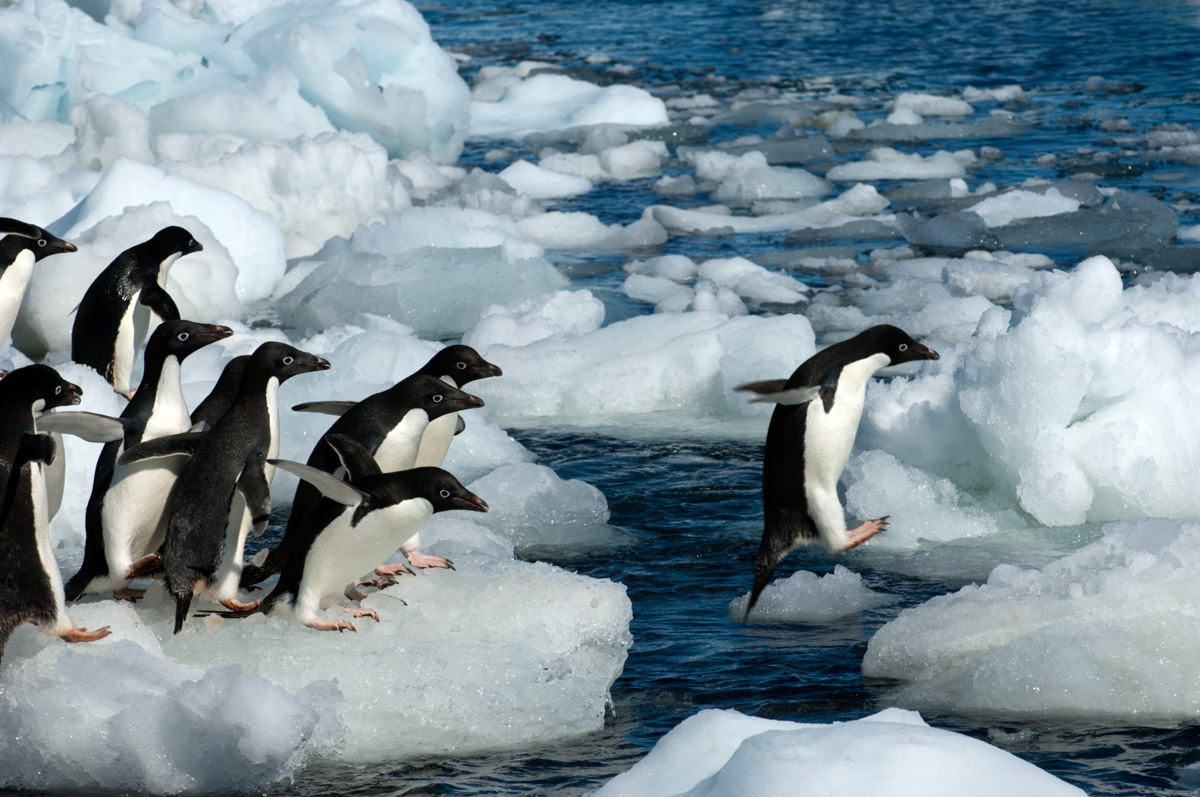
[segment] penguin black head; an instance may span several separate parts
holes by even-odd
[[[309,372],[327,370],[331,367],[329,362],[315,355],[300,350],[288,344],[277,342],[268,342],[259,346],[252,357],[251,362],[247,367],[254,367],[263,369],[281,383],[294,376]]]
[[[449,377],[460,387],[472,381],[483,378],[501,376],[502,372],[500,368],[486,361],[470,346],[459,344],[444,348],[431,358],[417,373],[428,374],[439,378]]]
[[[55,254],[74,252],[78,251],[76,246],[55,236],[42,228],[32,225],[23,225],[29,229],[24,229],[19,233],[9,233],[0,243],[0,262],[11,262],[18,252],[27,249],[32,252],[36,262]],[[1,232],[4,225],[0,225]]]
[[[0,393],[3,397],[3,403],[7,406],[10,401],[19,406],[28,405],[33,412],[41,412],[61,406],[78,405],[81,401],[83,392],[81,388],[65,380],[50,366],[35,364],[12,371],[0,381]]]
[[[871,353],[882,353],[889,357],[892,365],[918,360],[937,360],[941,357],[936,351],[916,341],[901,329],[890,325],[879,325],[870,328],[844,343],[859,346]]]
[[[431,420],[453,412],[458,412],[484,406],[484,402],[476,396],[467,393],[440,379],[428,374],[417,373],[402,382],[404,397],[413,407],[424,410]]]
[[[464,487],[453,475],[441,468],[435,467],[412,468],[406,473],[411,474],[409,483],[416,496],[424,498],[432,504],[434,513],[452,510],[464,510],[480,512],[487,512],[489,508],[485,501]]]
[[[179,226],[170,226],[159,231],[151,239],[140,246],[144,247],[157,255],[157,262],[160,262],[170,256],[177,253],[181,256],[203,250],[203,246],[198,242],[190,232]]]
[[[231,336],[234,332],[227,327],[182,320],[168,320],[158,326],[148,341],[145,355],[147,360],[174,355],[180,362],[192,353],[216,341]]]

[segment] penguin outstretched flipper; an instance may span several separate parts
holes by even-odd
[[[30,462],[39,462],[44,465],[50,465],[54,460],[57,453],[57,443],[51,435],[38,432],[31,432],[23,435],[19,444],[16,456],[12,465],[14,471],[19,469],[24,465]]]
[[[141,443],[123,452],[116,463],[123,466],[147,460],[165,457],[184,455],[190,456],[194,455],[209,432],[187,432],[182,434],[169,435]]]
[[[39,431],[73,435],[89,442],[106,443],[123,439],[128,423],[122,419],[85,411],[60,411],[39,416],[36,423]]]
[[[787,380],[767,380],[740,385],[734,388],[735,391],[750,392],[757,394],[749,401],[756,403],[772,403],[786,405],[798,405],[807,403],[817,398],[821,390],[820,386],[803,386],[791,389],[786,388]]]
[[[352,401],[327,400],[329,401],[319,401],[305,402],[292,407],[292,411],[327,414],[340,417],[360,402]]]
[[[170,295],[157,282],[148,282],[141,290],[138,301],[151,310],[163,320],[179,320],[181,316],[176,304]]]
[[[357,506],[369,499],[368,495],[362,491],[328,473],[304,464],[288,460],[277,460],[271,459],[269,463],[281,469],[292,473],[315,487],[326,497],[345,506]]]

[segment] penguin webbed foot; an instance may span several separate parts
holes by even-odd
[[[109,626],[105,626],[95,631],[89,631],[85,628],[77,627],[65,631],[58,634],[60,638],[69,643],[87,642],[94,641],[109,636],[111,631]]]
[[[849,542],[843,550],[850,550],[860,545],[879,533],[883,532],[887,527],[889,516],[884,516],[877,519],[867,521],[858,527],[847,532]]]
[[[347,606],[344,610],[352,612],[355,619],[360,619],[364,617],[369,617],[377,622],[381,621],[376,611],[372,609],[353,609]]]
[[[242,602],[234,598],[231,598],[218,601],[225,607],[235,613],[248,613],[258,608],[262,600],[257,600],[247,603]]]
[[[345,630],[349,630],[357,633],[357,629],[349,622],[345,620],[330,621],[317,618],[312,618],[305,623],[307,626],[316,630],[327,631],[338,631],[339,633]]]
[[[163,569],[163,561],[160,553],[156,552],[142,557],[131,565],[127,570],[124,578],[131,579],[142,577],[153,577],[160,574]]]
[[[412,566],[424,569],[427,568],[441,568],[455,570],[452,560],[446,558],[423,554],[416,550],[403,552]]]
[[[128,601],[135,604],[140,599],[144,598],[146,589],[136,589],[127,587],[113,591],[113,596],[115,600]]]

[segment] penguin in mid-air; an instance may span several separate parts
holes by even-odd
[[[78,307],[72,329],[72,360],[93,368],[112,384],[115,391],[128,398],[132,398],[131,379],[136,355],[157,321],[180,318],[176,303],[160,284],[178,257],[204,249],[187,230],[177,225],[159,231],[149,240],[123,251],[99,274],[86,291]]]
[[[882,324],[822,350],[801,364],[789,379],[748,383],[734,389],[758,394],[752,401],[776,403],[767,434],[763,464],[764,530],[756,561],[755,576],[745,615],[746,619],[779,563],[795,548],[816,541],[833,553],[854,548],[885,529],[887,517],[868,521],[849,531],[836,488],[852,448],[863,409],[867,383],[880,368],[912,361],[940,359],[937,352],[919,343],[897,327]]]
[[[334,450],[323,441],[329,435],[341,435],[361,445],[386,473],[413,468],[426,429],[431,420],[467,409],[482,407],[483,401],[429,374],[416,373],[384,391],[372,395],[352,406],[337,420],[317,443],[307,462],[309,466],[326,473],[337,473],[340,463]],[[243,570],[242,586],[247,587],[260,582],[281,569],[295,528],[299,528],[305,516],[320,499],[320,492],[308,482],[301,480],[294,497],[287,526],[280,544],[262,561]],[[417,538],[404,552],[411,563],[419,567],[445,567],[451,564],[441,557],[427,557],[417,551],[420,542]],[[393,575],[405,569],[402,564],[382,566],[381,576]]]
[[[51,435],[37,432],[37,414],[56,407],[79,404],[83,390],[62,378],[54,369],[44,365],[33,365],[18,369],[0,379],[0,554],[0,652],[13,631],[26,622],[33,622],[45,632],[71,642],[92,641],[108,635],[107,627],[94,631],[76,627],[66,612],[62,579],[50,541],[49,518],[43,468],[54,459],[57,446]],[[80,430],[102,419],[112,423],[118,437],[122,426],[114,420],[80,412],[75,419],[58,412],[59,422],[66,426],[76,425]]]
[[[405,540],[416,534],[434,513],[455,509],[488,512],[487,503],[464,487],[455,477],[440,468],[422,467],[384,474],[364,447],[342,435],[326,435],[321,444],[332,449],[346,475],[346,480],[307,465],[285,460],[272,460],[275,465],[296,475],[324,494],[301,521],[275,587],[264,600],[259,610],[270,612],[287,611],[295,621],[319,630],[357,630],[346,620],[329,621],[317,616],[323,604],[339,596],[345,586],[396,551]],[[354,610],[354,617],[379,617],[373,610]]]
[[[0,348],[8,342],[22,302],[32,276],[34,263],[52,255],[78,251],[76,246],[49,233],[41,227],[7,218],[0,218],[0,234],[6,234],[0,242]]]
[[[266,461],[278,456],[278,388],[281,383],[298,374],[329,369],[330,364],[324,359],[279,342],[262,343],[246,365],[236,398],[212,429],[157,438],[126,450],[117,461],[124,467],[143,460],[181,454],[191,455],[177,483],[177,492],[170,511],[162,556],[167,589],[176,603],[175,633],[181,630],[195,592],[203,590],[231,610],[242,611],[257,606],[236,600],[245,524],[264,529],[270,514],[270,476],[275,468]],[[226,590],[231,581],[232,595]]]
[[[185,462],[182,456],[122,466],[116,464],[121,451],[154,438],[187,432],[192,426],[181,385],[181,363],[186,357],[201,348],[234,334],[228,327],[178,320],[167,320],[154,330],[146,346],[142,382],[120,417],[125,421],[123,440],[106,443],[96,464],[92,490],[85,513],[86,540],[82,567],[65,585],[66,600],[72,601],[86,593],[112,590],[118,599],[136,599],[142,592],[128,589],[131,579],[161,569],[161,558],[157,553],[164,540],[167,517],[176,482]]]

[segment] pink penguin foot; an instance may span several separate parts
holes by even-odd
[[[842,550],[850,550],[860,545],[887,528],[888,516],[864,522],[863,524],[847,533],[849,540],[849,544]]]
[[[371,609],[351,609],[347,606],[346,611],[352,611],[354,619],[360,619],[364,617],[369,617],[373,619],[377,622],[381,621],[376,611]]]
[[[412,566],[420,568],[440,568],[455,569],[452,561],[448,559],[441,557],[423,554],[416,550],[403,552]]]
[[[344,591],[345,597],[353,601],[361,601],[368,597],[367,594],[360,591],[355,587],[362,582],[359,582],[355,585],[348,585]]]
[[[222,605],[231,610],[237,612],[244,612],[252,610],[256,608],[261,604],[261,600],[256,600],[249,603],[244,603],[235,599],[227,599],[219,601]]]
[[[344,620],[330,621],[317,618],[313,618],[306,623],[308,627],[324,631],[336,631],[340,632],[346,630],[356,632],[357,630],[352,624]]]
[[[401,562],[382,565],[374,569],[374,573],[379,576],[386,577],[393,577],[405,574],[415,575],[414,571],[405,563]]]
[[[115,600],[124,600],[133,603],[144,597],[146,590],[142,589],[127,588],[129,587],[113,591],[113,595]]]
[[[162,569],[163,563],[161,555],[157,552],[146,555],[135,562],[127,569],[125,577],[129,579],[137,578],[143,575],[148,575],[153,573]]]
[[[60,638],[69,643],[87,642],[98,640],[107,636],[111,633],[109,626],[105,626],[95,631],[89,631],[85,628],[73,628],[58,634]]]

